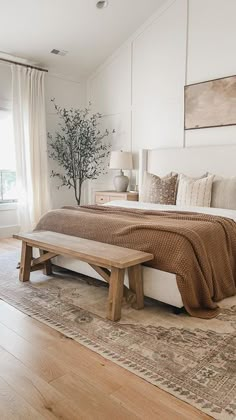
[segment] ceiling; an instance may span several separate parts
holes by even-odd
[[[145,21],[166,0],[109,0],[109,6],[103,10],[96,9],[96,0],[0,0],[1,19],[0,32],[0,51],[26,59],[48,68],[53,72],[78,79],[89,75]],[[50,54],[52,48],[69,51],[65,57]]]

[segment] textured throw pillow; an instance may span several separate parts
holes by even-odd
[[[179,177],[179,182],[177,195],[176,204],[180,206],[191,206],[210,207],[211,201],[212,184],[214,176],[212,175],[202,178],[197,178],[199,179],[189,177],[182,174]]]
[[[171,176],[167,176],[162,178],[151,173],[145,172],[144,177],[142,188],[140,196],[140,201],[145,202],[161,204],[171,205],[175,204],[176,200],[177,183],[178,175]]]
[[[215,176],[213,180],[212,189],[211,203],[211,207],[218,208],[231,209],[236,210],[236,177],[226,178]]]

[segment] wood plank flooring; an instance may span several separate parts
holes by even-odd
[[[211,418],[188,405],[184,403],[122,368],[80,345],[79,343],[67,338],[58,332],[31,318],[4,302],[0,300],[0,420],[54,419],[77,420],[81,419],[122,420],[128,419],[195,420]],[[12,239],[0,240],[0,254],[14,249],[19,246],[19,242]]]

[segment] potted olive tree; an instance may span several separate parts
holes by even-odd
[[[103,130],[98,129],[103,116],[99,113],[91,113],[91,108],[85,108],[84,110],[72,108],[68,110],[59,106],[55,103],[55,99],[52,99],[55,110],[60,119],[59,126],[59,130],[53,135],[48,133],[49,143],[49,157],[56,161],[63,168],[62,172],[51,171],[51,176],[60,178],[61,186],[66,186],[74,189],[74,194],[78,205],[80,206],[82,186],[84,181],[97,179],[101,175],[107,173],[107,159],[110,153],[110,144],[107,138],[110,134],[107,129]]]

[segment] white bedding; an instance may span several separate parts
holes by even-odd
[[[103,205],[108,206],[115,206],[129,208],[148,210],[152,210],[173,211],[181,211],[201,213],[220,216],[230,218],[236,222],[236,210],[225,209],[206,207],[181,206],[173,205],[163,205],[150,203],[130,201],[120,200],[112,201]]]

